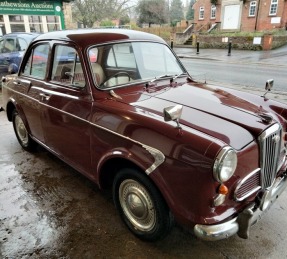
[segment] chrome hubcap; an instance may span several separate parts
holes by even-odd
[[[119,200],[125,214],[134,227],[142,231],[150,231],[154,227],[156,220],[156,214],[153,203],[150,196],[147,191],[142,185],[135,181],[130,179],[127,179],[120,184],[119,191]]]
[[[15,120],[15,128],[18,136],[23,145],[27,145],[28,141],[28,133],[24,124],[20,116],[18,115],[16,115]]]

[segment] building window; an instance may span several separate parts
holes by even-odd
[[[50,31],[61,30],[60,24],[60,20],[58,16],[46,16],[48,29],[49,33]]]
[[[214,19],[216,18],[216,7],[217,6],[213,5],[211,7],[211,17],[209,18]]]
[[[199,12],[199,19],[202,20],[204,19],[204,7],[200,7]]]
[[[33,32],[38,32],[43,33],[42,18],[41,16],[31,15],[33,16],[29,16],[29,21],[30,31]]]
[[[269,15],[276,15],[277,14],[278,0],[271,0],[270,10]]]
[[[12,22],[16,22],[21,23],[19,22],[24,22],[23,16],[19,15],[9,15],[9,21]]]
[[[21,32],[25,31],[25,29],[24,20],[22,15],[9,15],[10,26],[11,28],[11,32]]]
[[[252,1],[251,3],[250,1],[249,15],[250,17],[254,17],[255,16],[256,8],[256,3],[257,5],[256,1]]]

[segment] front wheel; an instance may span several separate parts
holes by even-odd
[[[113,186],[113,195],[115,204],[120,213],[121,217],[128,227],[135,235],[144,240],[151,241],[156,241],[166,236],[170,232],[173,222],[173,218],[165,202],[159,192],[148,177],[133,169],[123,169],[116,175]]]
[[[35,150],[36,144],[31,138],[22,119],[17,111],[18,110],[14,110],[12,116],[14,130],[19,143],[26,151],[30,151],[30,152]]]

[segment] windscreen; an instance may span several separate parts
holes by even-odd
[[[97,85],[105,87],[114,87],[129,83],[136,83],[136,81],[147,81],[164,76],[176,76],[185,72],[184,68],[181,65],[176,57],[166,45],[158,43],[148,42],[130,42],[128,43],[120,43],[91,48],[88,52],[92,70]]]

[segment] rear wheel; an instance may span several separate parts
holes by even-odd
[[[23,148],[24,149],[31,152],[35,150],[36,144],[31,138],[24,123],[17,110],[14,110],[12,116],[14,130],[19,143]]]
[[[167,206],[161,195],[154,185],[148,177],[133,169],[123,169],[116,175],[113,186],[113,193],[115,205],[119,211],[122,218],[128,227],[135,235],[144,240],[153,241],[163,238],[169,233],[173,223],[173,219]]]

